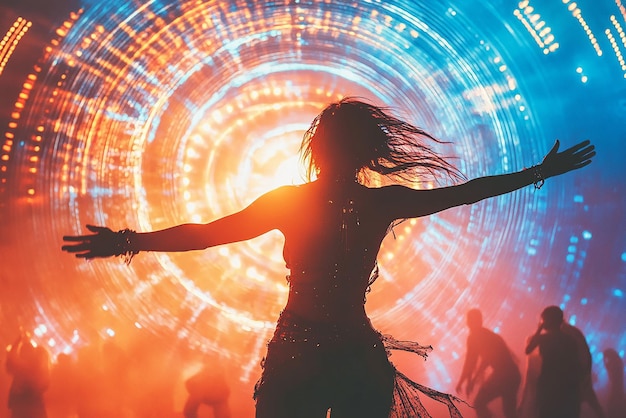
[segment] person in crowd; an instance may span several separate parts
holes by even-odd
[[[577,343],[577,349],[580,368],[582,372],[581,399],[583,403],[587,403],[597,418],[605,418],[604,412],[593,386],[592,363],[592,357],[590,349],[585,336],[581,330],[568,322],[564,320],[562,326],[562,331],[574,337]]]
[[[562,330],[563,320],[563,311],[557,306],[549,306],[542,311],[541,320],[536,331],[529,339],[525,351],[528,356],[537,348],[541,359],[541,368],[537,378],[535,399],[536,405],[537,418],[576,418],[580,416],[582,382],[584,373],[580,364],[576,339]]]
[[[20,332],[8,351],[5,365],[7,372],[13,377],[9,391],[8,404],[11,418],[46,418],[47,414],[44,399],[44,394],[49,384],[50,371],[49,362],[49,354],[44,347],[33,344],[26,333]]]
[[[626,394],[624,390],[624,362],[616,350],[612,348],[608,348],[603,351],[603,362],[608,378],[608,391],[606,403],[606,418],[626,418]]]
[[[206,363],[200,371],[195,374],[185,381],[185,386],[188,392],[188,396],[184,406],[183,413],[185,418],[197,418],[200,407],[204,405],[212,409],[214,418],[231,418],[229,402],[230,390],[225,374],[218,363]]]
[[[467,312],[467,324],[469,331],[465,360],[460,378],[456,388],[457,392],[461,392],[465,383],[465,392],[468,396],[472,394],[477,383],[482,381],[473,402],[478,418],[487,418],[492,416],[487,404],[501,397],[504,416],[508,418],[517,418],[517,394],[521,380],[521,375],[512,353],[502,337],[494,332],[484,327],[481,310],[472,309]]]

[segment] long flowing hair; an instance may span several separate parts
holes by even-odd
[[[428,142],[442,144],[447,142],[438,139],[422,129],[391,115],[389,108],[377,106],[355,97],[345,97],[339,101],[328,105],[314,120],[304,135],[300,150],[301,157],[307,168],[307,176],[309,180],[323,175],[338,176],[352,176],[360,179],[367,178],[369,171],[388,177],[396,177],[410,181],[416,181],[415,176],[429,175],[437,179],[443,175],[453,179],[465,178],[459,170],[430,147]]]

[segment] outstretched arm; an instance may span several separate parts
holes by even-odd
[[[115,232],[106,227],[87,225],[87,229],[93,233],[88,235],[70,236],[64,236],[63,240],[73,244],[63,245],[62,250],[74,254],[78,258],[88,259],[133,254],[143,251],[177,252],[203,249],[214,246],[250,239],[279,227],[280,217],[278,208],[286,189],[281,188],[263,195],[243,210],[206,224],[183,224],[161,230],[150,232],[136,233],[128,230]]]
[[[408,218],[429,215],[449,208],[466,204],[472,204],[484,199],[508,193],[534,183],[537,188],[542,186],[545,179],[563,174],[583,167],[591,163],[591,159],[595,156],[595,148],[588,139],[559,153],[559,141],[557,140],[554,146],[539,165],[513,173],[476,178],[465,183],[457,185],[427,190],[415,190],[399,186],[388,187],[390,195],[385,200],[392,203],[397,209],[396,218]]]

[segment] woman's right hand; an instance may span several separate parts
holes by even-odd
[[[117,251],[117,233],[106,227],[95,226],[89,224],[85,227],[94,234],[84,235],[64,236],[63,241],[75,243],[71,245],[63,245],[61,250],[74,254],[78,258],[88,259],[109,257],[119,255]]]

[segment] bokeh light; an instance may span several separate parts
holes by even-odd
[[[0,126],[0,231],[3,237],[0,259],[2,342],[10,342],[21,325],[53,353],[70,352],[101,338],[119,338],[141,329],[224,357],[250,396],[268,340],[287,295],[281,235],[274,231],[251,241],[194,253],[140,253],[128,267],[117,259],[82,262],[60,252],[61,235],[83,233],[87,223],[145,231],[187,222],[207,222],[242,208],[259,195],[277,186],[305,181],[297,153],[302,135],[324,104],[347,95],[363,96],[386,106],[452,144],[440,147],[468,178],[514,171],[537,163],[559,137],[564,147],[591,138],[599,150],[595,163],[581,171],[501,197],[400,224],[386,240],[379,256],[381,275],[368,296],[368,311],[377,328],[398,338],[434,345],[428,363],[397,357],[402,368],[425,384],[451,392],[459,375],[465,349],[465,311],[480,306],[487,326],[503,335],[523,365],[525,337],[534,331],[540,310],[554,303],[588,336],[600,387],[605,381],[601,350],[612,346],[624,357],[626,338],[624,324],[626,277],[626,202],[623,137],[626,117],[625,10],[620,0],[496,1],[165,1],[85,0],[45,7],[35,1],[0,8]]]

